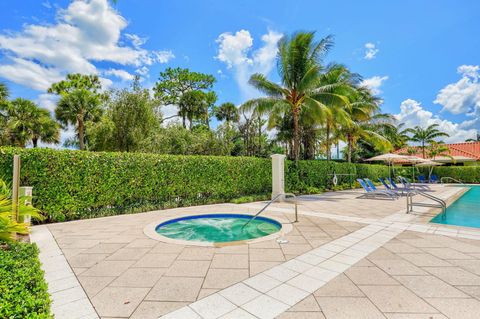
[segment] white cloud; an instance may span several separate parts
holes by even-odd
[[[227,32],[221,34],[216,41],[219,45],[219,50],[216,59],[226,64],[227,68],[232,70],[236,81],[240,88],[244,99],[248,99],[260,95],[253,87],[248,84],[249,77],[255,73],[269,74],[273,68],[277,52],[277,43],[283,35],[274,31],[270,31],[261,37],[263,44],[258,50],[252,50],[254,41],[248,30],[241,30],[234,33]]]
[[[374,77],[364,79],[360,84],[362,86],[369,88],[372,93],[376,95],[377,95],[383,92],[380,89],[384,81],[388,80],[389,76],[372,76]]]
[[[45,90],[53,83],[62,80],[63,77],[58,69],[54,68],[44,67],[31,61],[25,59],[12,57],[11,60],[12,64],[0,65],[0,77],[3,77],[13,82],[24,85],[37,90]]]
[[[40,107],[49,110],[52,114],[56,108],[56,104],[58,100],[58,96],[52,94],[44,93],[45,94],[40,94],[35,101],[35,103],[39,105]]]
[[[439,104],[443,106],[442,111],[445,110],[453,114],[459,114],[466,113],[472,116],[480,116],[480,83],[478,83],[480,66],[467,65],[463,65],[457,68],[457,72],[463,76],[458,82],[448,85],[440,90],[434,102],[435,104]]]
[[[175,56],[172,51],[152,51],[153,56],[155,57],[155,61],[163,64],[168,63],[171,59],[175,58]]]
[[[124,81],[130,81],[134,79],[134,75],[133,75],[128,72],[124,70],[118,69],[110,69],[103,72],[103,74],[107,76],[114,76]]]
[[[479,73],[480,69],[480,66],[466,65],[461,65],[461,66],[457,68],[457,72],[467,77],[473,78],[473,79],[476,83],[480,75]]]
[[[141,38],[140,36],[133,34],[125,34],[125,37],[129,40],[130,40],[132,44],[134,47],[139,48],[144,44],[146,43],[147,39],[148,38]]]
[[[22,85],[28,86],[37,90],[45,90],[54,82],[66,74],[75,72],[96,74],[100,73],[94,63],[102,61],[115,63],[124,66],[134,66],[138,68],[156,63],[165,63],[174,57],[172,51],[149,51],[141,47],[146,40],[136,35],[128,34],[123,36],[133,44],[123,46],[122,33],[128,23],[119,13],[110,6],[108,0],[73,0],[66,9],[58,9],[55,23],[49,24],[29,24],[24,26],[22,32],[0,34],[0,48],[6,58],[7,64],[0,65],[0,76]]]
[[[396,119],[401,123],[405,123],[405,128],[409,128],[417,126],[424,127],[434,124],[438,124],[440,130],[445,132],[451,136],[443,138],[441,139],[447,143],[462,142],[469,138],[476,136],[476,130],[471,128],[467,130],[462,123],[456,123],[443,119],[429,111],[424,109],[419,102],[412,99],[407,99],[400,104],[400,113],[395,115]]]
[[[364,44],[365,50],[365,52],[364,59],[369,60],[374,59],[379,51],[379,50],[374,43],[369,43],[371,42]]]
[[[233,66],[245,64],[252,64],[252,60],[247,57],[247,54],[253,44],[253,39],[251,36],[249,31],[245,30],[241,30],[233,34],[229,32],[223,33],[220,35],[216,41],[219,45],[219,52],[216,58],[221,61],[226,63],[228,68],[232,68]]]
[[[146,66],[144,66],[140,68],[135,70],[136,73],[142,76],[148,76],[149,70]]]

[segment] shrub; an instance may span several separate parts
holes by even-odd
[[[11,243],[7,245],[0,245],[0,318],[52,318],[50,311],[50,301],[43,275],[38,258],[38,250],[35,244],[19,243]]]
[[[373,181],[378,182],[378,178],[382,177],[386,177],[389,176],[389,170],[388,166],[382,165],[360,164],[356,164],[356,173],[358,178],[368,178],[372,180]]]
[[[34,186],[34,205],[47,215],[48,221],[63,221],[166,208],[222,202],[228,202],[238,198],[242,201],[247,197],[269,196],[271,191],[271,159],[238,157],[192,156],[128,153],[87,152],[66,150],[0,148],[0,175],[10,178],[12,171],[12,159],[14,153],[19,154],[22,160],[22,185]],[[293,162],[287,161],[285,171],[286,192],[301,193],[315,193],[327,189],[344,189],[352,186],[356,177],[368,177],[375,181],[380,176],[388,176],[388,167],[381,165],[352,164],[318,160]],[[357,174],[353,176],[338,175],[338,184],[335,188],[332,182],[333,172],[337,174]]]
[[[451,177],[461,181],[465,183],[480,183],[480,166],[451,166],[447,167],[434,167],[433,174],[438,176],[439,180],[442,177]],[[427,177],[429,172],[426,172]],[[448,182],[453,182],[451,181],[445,181]]]
[[[238,157],[189,156],[180,156],[134,153],[113,153],[42,149],[21,149],[5,148],[0,151],[0,171],[7,177],[11,176],[13,153],[20,154],[22,163],[22,185],[34,186],[34,205],[48,216],[49,221],[60,221],[180,206],[185,206],[228,201],[241,196],[269,193],[271,188],[271,164],[269,159]]]

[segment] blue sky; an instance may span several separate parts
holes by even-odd
[[[8,83],[13,97],[21,96],[35,100],[44,107],[54,108],[54,98],[45,93],[46,87],[69,72],[92,72],[100,75],[107,87],[124,87],[133,74],[142,74],[144,86],[151,87],[163,68],[179,66],[202,72],[214,74],[218,80],[215,88],[219,95],[219,102],[230,101],[238,104],[258,94],[245,83],[251,73],[260,72],[266,73],[273,79],[277,79],[274,62],[276,42],[281,36],[299,30],[316,30],[318,38],[331,34],[335,36],[335,46],[324,62],[341,62],[362,75],[367,85],[384,99],[383,110],[397,115],[399,120],[409,126],[439,123],[452,136],[446,141],[453,142],[474,137],[476,130],[480,130],[480,53],[479,20],[480,1],[278,1],[217,1],[211,0],[195,1],[119,0],[115,6],[105,0],[43,1],[0,1],[0,80]],[[163,112],[169,114],[176,111],[168,106]]]

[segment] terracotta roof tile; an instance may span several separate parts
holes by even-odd
[[[480,142],[466,142],[462,143],[445,144],[450,150],[449,155],[454,156],[460,156],[470,158],[477,160],[480,160]],[[416,146],[416,154],[411,154],[415,156],[423,157],[422,152],[420,147]],[[399,154],[407,154],[407,148],[403,148],[393,152]]]

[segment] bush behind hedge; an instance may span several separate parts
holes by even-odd
[[[230,201],[242,197],[270,195],[271,189],[271,160],[247,157],[187,156],[128,153],[88,152],[66,150],[2,148],[0,152],[0,172],[7,180],[11,179],[13,154],[20,154],[22,161],[21,185],[34,186],[34,205],[46,214],[49,221],[62,221],[182,206],[187,206]],[[375,181],[380,176],[388,176],[388,167],[383,165],[353,164],[316,160],[292,162],[287,160],[285,172],[286,191],[296,193],[314,193],[334,188],[331,174],[356,174],[352,176],[338,175],[338,188],[351,187],[356,177],[368,177]]]
[[[43,277],[43,272],[40,267],[40,263],[38,259],[38,249],[36,245],[24,243],[13,243],[6,245],[2,243],[0,249],[0,318],[12,318],[41,319],[52,318],[50,311],[50,301],[47,289],[47,285]]]

